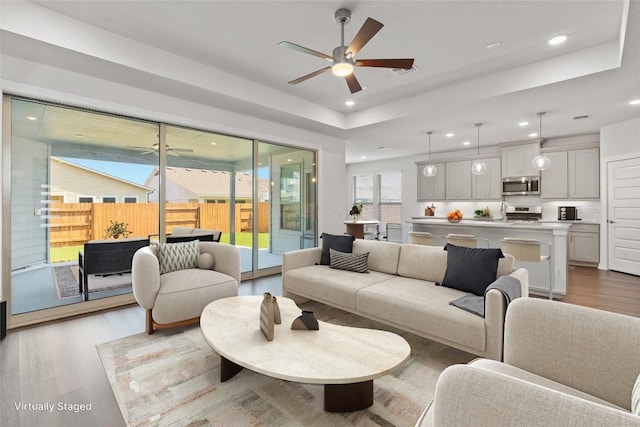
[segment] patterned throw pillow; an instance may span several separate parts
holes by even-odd
[[[340,252],[331,248],[329,249],[330,255],[330,268],[338,269],[362,273],[368,273],[368,259],[369,253],[356,254]]]
[[[631,408],[631,412],[636,415],[640,416],[640,374],[636,380],[636,381],[632,390]]]
[[[160,274],[162,274],[185,269],[198,268],[198,259],[199,253],[198,240],[193,241],[176,243],[158,243],[156,244],[158,252]]]

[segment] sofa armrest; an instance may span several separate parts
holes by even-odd
[[[199,246],[201,253],[207,252],[213,255],[214,259],[214,265],[213,270],[229,275],[235,279],[239,285],[241,281],[241,265],[239,249],[233,245],[225,244],[214,242],[203,242],[199,242]]]
[[[151,309],[154,307],[156,298],[160,287],[159,264],[155,247],[148,246],[137,250],[134,254],[132,261],[132,287],[134,296],[139,305],[146,309]]]
[[[282,272],[283,278],[287,271],[298,268],[315,265],[315,264],[320,262],[321,258],[322,249],[318,247],[304,249],[291,251],[283,253],[282,258]]]
[[[520,298],[510,304],[506,315],[504,361],[509,364],[592,395],[623,408],[630,409],[632,385],[640,373],[640,318],[633,317],[560,302],[534,298]]]
[[[509,275],[519,280],[522,286],[521,291],[521,297],[529,297],[529,289],[528,270],[523,268],[519,268],[510,273]]]
[[[640,426],[640,418],[629,413],[572,396],[513,377],[484,369],[467,365],[454,365],[444,370],[437,381],[433,406],[433,425],[438,427],[471,425],[478,426],[620,426]]]

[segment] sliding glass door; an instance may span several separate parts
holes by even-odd
[[[11,255],[10,272],[3,275],[3,294],[10,300],[11,316],[29,315],[29,319],[50,318],[50,311],[65,314],[65,308],[77,304],[97,308],[100,300],[132,302],[130,273],[122,271],[83,275],[92,245],[108,242],[143,241],[147,244],[165,240],[168,235],[186,228],[222,231],[221,243],[236,245],[241,251],[242,279],[280,272],[283,252],[316,245],[316,151],[195,129],[141,120],[15,97],[6,97],[4,113],[10,116],[10,136],[3,139],[4,150],[11,158],[11,191],[3,193],[3,206],[10,206],[10,232],[3,237]]]

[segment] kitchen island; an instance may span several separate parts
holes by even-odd
[[[554,222],[506,222],[501,220],[463,219],[457,223],[451,223],[445,218],[433,217],[408,220],[413,231],[419,231],[428,232],[435,236],[435,242],[444,244],[446,234],[452,233],[473,235],[480,239],[487,239],[489,247],[497,248],[501,247],[501,239],[505,237],[534,239],[551,244],[552,250],[551,259],[554,297],[560,297],[566,295],[566,289],[568,265],[567,260],[567,243],[570,224]],[[548,265],[545,263],[524,263],[516,262],[517,265],[526,268],[529,272],[529,288],[532,293],[543,295],[548,295],[549,285]],[[484,246],[479,241],[479,247]],[[543,255],[546,249],[543,245]]]

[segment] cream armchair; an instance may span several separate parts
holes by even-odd
[[[198,268],[175,271],[160,275],[157,249],[154,244],[140,249],[133,255],[132,270],[132,284],[134,296],[139,305],[146,309],[146,329],[148,334],[152,334],[154,330],[185,325],[198,322],[204,307],[214,300],[237,295],[240,281],[240,252],[235,246],[213,242],[198,242],[200,253],[208,253],[213,256],[214,264],[212,269],[202,269]]]
[[[504,353],[504,362],[478,358],[466,365],[455,365],[445,369],[438,380],[433,402],[417,425],[423,426],[563,426],[640,426],[640,416],[630,413],[633,384],[640,373],[640,318],[631,317],[559,302],[530,298],[520,298],[510,304],[506,315]]]

